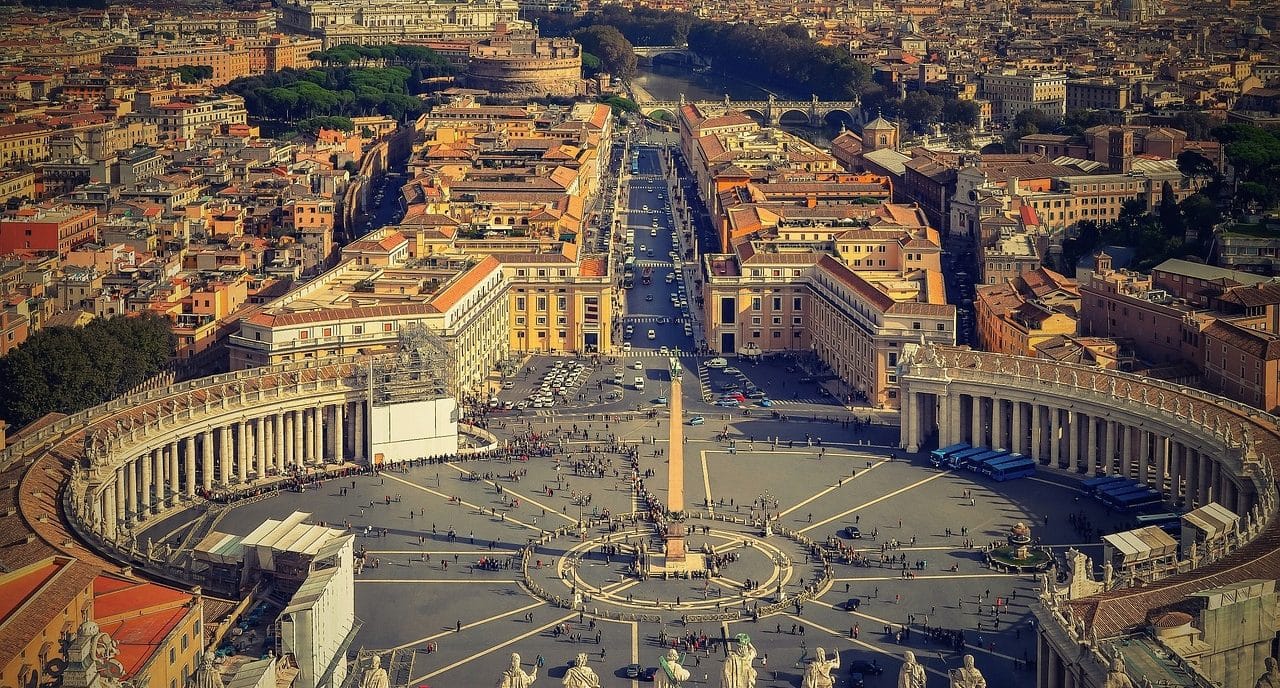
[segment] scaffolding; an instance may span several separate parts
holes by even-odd
[[[422,325],[405,325],[400,331],[398,348],[395,352],[373,356],[357,375],[360,386],[369,389],[368,380],[373,380],[369,397],[370,403],[377,406],[386,406],[404,402],[435,399],[454,396],[456,389],[452,374],[453,369],[451,351],[443,339]]]

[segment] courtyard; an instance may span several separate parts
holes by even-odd
[[[298,511],[355,534],[366,565],[356,578],[356,614],[362,624],[351,650],[402,650],[411,686],[468,686],[494,683],[514,651],[557,683],[577,652],[586,652],[606,685],[630,685],[627,666],[655,667],[661,646],[680,645],[693,679],[718,684],[724,649],[719,639],[747,632],[757,648],[760,686],[799,686],[805,663],[822,647],[841,656],[837,686],[851,686],[850,663],[874,662],[885,675],[864,677],[868,685],[893,685],[903,650],[913,650],[937,682],[971,652],[992,686],[1032,683],[1033,637],[1029,607],[1040,587],[1034,578],[995,572],[984,566],[980,548],[1002,539],[1018,521],[1032,526],[1034,538],[1061,551],[1071,545],[1098,559],[1101,546],[1082,540],[1067,515],[1078,513],[1106,532],[1123,524],[1052,474],[997,484],[970,473],[933,469],[923,456],[908,457],[896,449],[897,428],[846,422],[863,414],[830,413],[813,420],[762,418],[717,412],[698,425],[685,424],[685,476],[690,551],[706,552],[718,562],[715,576],[666,580],[633,575],[634,547],[662,548],[651,523],[633,517],[646,511],[631,477],[635,468],[649,495],[666,499],[668,419],[628,411],[609,417],[577,412],[491,417],[489,429],[499,436],[557,444],[551,455],[427,464],[326,481],[319,489],[289,492],[232,509],[218,524],[219,531],[245,535],[266,519]],[[158,541],[180,538],[182,513],[149,528]],[[557,607],[545,601],[555,597],[580,603],[577,608]],[[800,542],[810,539],[827,553],[821,560]],[[519,551],[534,546],[522,571]],[[808,586],[814,597],[806,602],[795,596]]]

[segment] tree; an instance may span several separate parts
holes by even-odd
[[[193,84],[206,79],[212,78],[214,73],[212,66],[204,65],[182,65],[176,68],[182,83]]]
[[[941,117],[943,122],[959,128],[972,128],[978,126],[980,114],[980,109],[976,102],[969,100],[951,99],[942,104]]]
[[[584,51],[598,58],[601,69],[621,79],[629,79],[636,71],[636,58],[632,44],[616,27],[596,24],[573,33],[574,39],[582,46]]]
[[[172,358],[176,341],[166,320],[152,314],[139,317],[118,316],[114,318],[94,320],[83,328],[51,327],[40,330],[19,347],[0,359],[0,388],[6,391],[0,398],[0,416],[17,426],[25,425],[50,412],[72,413],[122,394],[158,372]]]
[[[1185,236],[1185,225],[1183,216],[1177,202],[1174,190],[1169,181],[1163,181],[1161,191],[1161,199],[1158,211],[1158,217],[1166,235],[1171,238],[1176,237],[1180,238]]]
[[[1184,199],[1180,205],[1184,226],[1195,231],[1199,242],[1203,245],[1207,244],[1211,238],[1213,229],[1221,220],[1221,213],[1216,203],[1208,196],[1202,193],[1196,193]]]
[[[582,68],[585,76],[590,77],[597,75],[602,71],[602,63],[600,59],[594,55],[584,50],[581,56]]]
[[[937,121],[938,117],[942,110],[943,104],[942,99],[924,91],[916,91],[909,94],[903,99],[901,109],[902,115],[912,129],[921,133],[926,132],[929,126]]]
[[[1176,161],[1179,171],[1184,175],[1194,180],[1211,179],[1217,175],[1217,169],[1213,162],[1198,151],[1186,150],[1178,154]]]

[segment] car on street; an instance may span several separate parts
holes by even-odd
[[[861,539],[862,535],[859,526],[848,526],[842,529],[841,534],[844,537],[848,539]]]
[[[503,390],[504,389],[513,389],[514,387],[514,382],[512,381],[505,381],[502,385]]]
[[[634,388],[638,391],[643,391],[644,387],[644,378],[641,376],[635,376],[633,380],[633,384]]]
[[[653,400],[656,405],[668,405],[668,398],[665,396],[660,396]]]
[[[671,353],[667,346],[661,346],[659,350],[659,354],[665,356]]]
[[[617,390],[612,390],[606,395],[606,399],[611,401],[619,399],[623,396],[621,392]]]
[[[845,602],[844,607],[847,611],[854,612],[859,609],[861,602],[861,598],[851,597]]]
[[[719,407],[735,407],[739,406],[739,402],[737,400],[729,398],[723,398],[718,400],[715,405]]]
[[[767,395],[763,391],[756,389],[758,390],[747,391],[746,397],[750,399],[757,400],[765,399]]]
[[[646,294],[644,300],[647,302],[651,302],[655,299],[654,298],[652,294]]]
[[[740,373],[739,369],[735,367],[731,366],[724,368],[724,373],[732,375],[737,375]]]
[[[643,369],[643,365],[642,361],[638,360],[633,363],[633,369],[637,370],[641,370]]]
[[[626,678],[633,679],[638,679],[642,671],[642,667],[638,664],[629,664],[624,669],[624,674]]]
[[[656,331],[652,329],[649,329],[647,334],[647,338],[650,340],[655,340],[656,338]]]
[[[622,346],[622,351],[625,353],[631,351],[632,347],[631,342],[624,342]]]
[[[727,365],[727,360],[721,357],[716,357],[707,361],[705,364],[708,368],[725,368]]]
[[[876,676],[883,674],[884,668],[874,661],[858,660],[853,660],[850,665],[850,672]]]
[[[769,408],[773,407],[774,403],[773,401],[767,398],[759,400],[759,405],[764,408]]]
[[[705,421],[704,417],[700,416],[695,416],[689,419],[689,425],[704,425]]]

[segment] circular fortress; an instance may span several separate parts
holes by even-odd
[[[495,94],[514,97],[543,96],[575,96],[581,91],[581,46],[571,39],[497,36],[471,45],[465,81],[469,87],[486,90]]]

